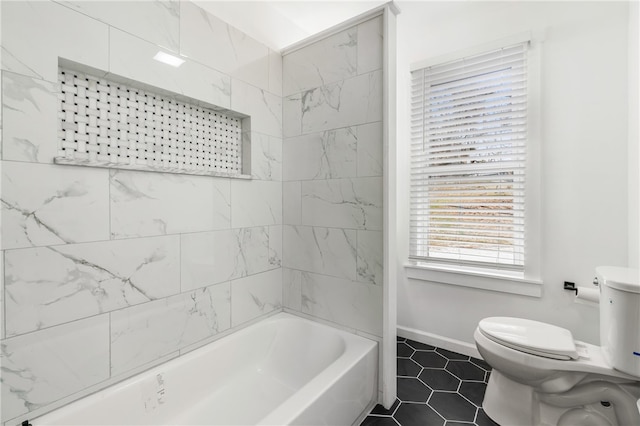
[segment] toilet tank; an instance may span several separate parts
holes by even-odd
[[[596,272],[600,288],[600,335],[601,343],[606,359],[614,369],[629,374],[640,377],[640,272],[636,269],[613,267],[597,267]]]

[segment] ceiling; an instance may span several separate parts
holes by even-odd
[[[193,2],[207,11],[275,50],[280,50],[312,35],[366,12],[388,2],[385,0],[357,0],[335,1],[302,0],[280,1],[208,0],[193,0]]]

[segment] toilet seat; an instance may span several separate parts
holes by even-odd
[[[571,332],[566,329],[549,324],[520,318],[502,317],[490,317],[480,321],[478,329],[484,336],[497,343],[515,350],[537,356],[558,360],[577,360],[579,356]]]

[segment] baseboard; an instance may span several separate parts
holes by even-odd
[[[454,339],[430,333],[417,329],[401,326],[397,326],[397,332],[398,336],[410,339],[422,343],[430,345],[476,358],[482,358],[474,344],[472,344]]]

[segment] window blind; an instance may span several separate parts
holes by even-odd
[[[458,263],[487,264],[504,268],[522,269],[524,264],[525,202],[525,170],[527,135],[527,42],[454,61],[412,71],[411,122],[410,254],[413,259],[447,261]]]

